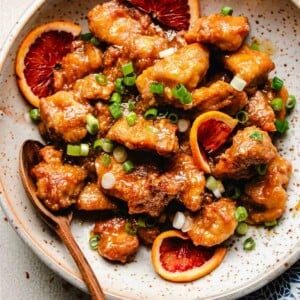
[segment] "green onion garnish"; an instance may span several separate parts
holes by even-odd
[[[259,141],[262,141],[263,139],[263,134],[261,132],[253,131],[255,132],[251,133],[249,137],[252,139]]]
[[[158,112],[157,108],[152,108],[148,109],[144,114],[144,118],[147,120],[154,119],[157,117],[158,113]]]
[[[103,145],[102,139],[98,139],[94,141],[93,145],[93,149],[101,148],[102,150],[102,143]]]
[[[116,92],[118,92],[120,94],[124,94],[125,90],[125,88],[123,84],[123,78],[117,78],[115,81],[115,88]]]
[[[133,101],[131,100],[129,100],[128,103],[128,109],[129,111],[133,111],[135,109],[135,105]]]
[[[90,41],[93,36],[94,35],[90,32],[86,33],[80,35],[80,39],[87,42],[88,41]]]
[[[93,250],[97,250],[100,239],[100,235],[96,234],[94,234],[90,236],[89,241],[90,248]]]
[[[248,122],[249,118],[248,113],[245,111],[242,110],[240,111],[236,114],[236,118],[240,124],[246,124]]]
[[[122,66],[122,71],[124,76],[127,76],[133,73],[134,73],[134,68],[132,62],[129,62],[123,65]]]
[[[273,220],[273,221],[266,222],[263,224],[267,227],[272,227],[277,225],[277,220]]]
[[[134,165],[132,161],[128,160],[126,161],[122,164],[123,170],[127,173],[129,173],[133,171],[134,167]]]
[[[94,35],[90,40],[93,45],[98,46],[100,45],[100,42]]]
[[[296,97],[293,95],[289,95],[288,98],[286,105],[286,108],[289,110],[293,109],[295,107],[296,103]]]
[[[243,235],[247,234],[248,230],[248,225],[246,223],[242,222],[240,222],[237,227],[236,229],[236,233],[240,235]]]
[[[108,82],[108,78],[103,74],[96,74],[95,77],[96,82],[101,86],[106,86]]]
[[[287,119],[285,119],[282,121],[281,121],[277,119],[275,120],[275,124],[276,130],[280,133],[285,133],[289,128],[289,124]]]
[[[82,143],[84,144],[76,145],[68,144],[67,147],[67,155],[72,156],[88,156],[89,150],[89,146],[90,145]]]
[[[252,42],[250,46],[251,49],[254,50],[259,51],[260,49],[259,50],[259,45],[257,43],[253,42]]]
[[[255,167],[258,174],[262,176],[263,175],[265,175],[268,168],[268,165],[266,164],[262,164],[258,165]]]
[[[130,112],[126,117],[127,122],[129,126],[133,126],[136,122],[137,118],[137,116],[135,112]]]
[[[154,94],[162,94],[164,90],[164,86],[163,83],[155,82],[151,82],[150,85],[150,92]]]
[[[239,198],[241,194],[241,192],[240,188],[235,185],[228,185],[230,186],[226,187],[226,193],[227,197],[228,197],[235,200]]]
[[[115,119],[119,119],[122,115],[123,114],[122,112],[120,103],[115,102],[113,103],[109,106],[109,108],[110,112],[113,118]]]
[[[167,116],[170,121],[175,124],[177,124],[178,120],[178,115],[175,113],[169,113],[171,114],[167,114],[169,115]]]
[[[107,166],[110,165],[111,161],[111,159],[109,155],[110,154],[104,153],[101,157],[101,162],[103,166]]]
[[[246,220],[248,216],[248,214],[247,209],[243,206],[238,206],[236,209],[234,214],[235,218],[238,222],[242,222]]]
[[[138,217],[137,225],[138,223],[138,227],[140,227],[145,228],[146,226],[146,222],[145,217],[141,216]]]
[[[271,88],[276,91],[282,90],[280,89],[282,88],[284,84],[283,80],[282,80],[276,76],[272,79],[271,84]]]
[[[98,132],[99,128],[99,122],[97,118],[91,114],[88,114],[86,117],[86,124],[87,122],[86,127],[87,131],[92,135],[94,135]]]
[[[233,13],[233,8],[229,6],[225,6],[221,8],[221,15],[226,16],[232,15]]]
[[[137,233],[137,226],[135,226],[132,222],[128,221],[125,225],[125,229],[126,233],[128,233],[130,235],[136,235]]]
[[[110,101],[111,102],[121,103],[122,99],[122,97],[118,92],[114,92],[111,96]]]
[[[126,149],[122,146],[117,146],[113,151],[113,156],[114,158],[117,162],[122,163],[126,161],[127,157],[127,153]]]
[[[136,78],[136,74],[134,73],[130,74],[125,76],[124,77],[123,81],[124,85],[129,86],[133,86],[135,83]]]
[[[192,97],[190,93],[183,84],[179,84],[174,88],[172,90],[172,94],[174,98],[179,99],[180,103],[186,105],[186,104],[190,104],[192,101]]]
[[[34,108],[29,111],[29,115],[32,121],[35,122],[39,122],[40,120],[40,110],[38,108]]]
[[[102,140],[101,138],[101,146],[104,152],[109,153],[113,152],[114,146],[113,140],[112,142],[111,140],[107,138],[103,138]]]
[[[280,111],[283,107],[283,100],[280,98],[274,98],[271,102],[271,107],[272,107],[274,111]]]
[[[254,249],[256,244],[255,243],[254,239],[251,237],[249,238],[248,238],[244,241],[243,245],[243,249],[247,251],[253,250]]]

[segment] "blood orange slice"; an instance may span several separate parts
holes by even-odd
[[[202,170],[207,173],[211,173],[210,167],[208,163],[206,153],[212,152],[218,149],[228,138],[228,137],[235,127],[237,125],[238,121],[226,114],[219,111],[209,111],[198,116],[193,123],[190,133],[190,144],[193,157],[196,165]]]
[[[55,21],[40,26],[31,31],[25,38],[19,47],[16,59],[16,72],[18,85],[25,98],[34,106],[39,107],[39,98],[48,96],[54,93],[54,83],[53,70],[61,61],[64,56],[70,51],[72,43],[75,37],[79,35],[81,31],[81,27],[79,25],[66,21]]]
[[[222,261],[226,253],[227,249],[222,247],[216,248],[206,248],[194,245],[190,239],[180,231],[172,230],[161,233],[155,240],[152,247],[152,263],[156,272],[163,278],[173,282],[189,282],[200,278],[208,274],[218,267]]]
[[[154,19],[158,20],[160,23],[169,27],[176,30],[188,30],[189,26],[194,20],[200,16],[199,4],[199,0],[180,0],[176,1],[168,0],[126,0],[131,4],[139,9],[144,12],[151,15]]]

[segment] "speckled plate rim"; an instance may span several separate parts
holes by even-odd
[[[5,190],[0,179],[0,204],[11,226],[21,238],[39,258],[42,261],[52,270],[71,284],[77,287],[83,291],[87,292],[87,289],[81,277],[78,277],[76,273],[62,264],[51,255],[39,247],[28,231],[23,230],[22,221],[14,212],[14,209],[10,206],[9,201],[5,201],[6,197]],[[233,291],[231,290],[226,293],[222,293],[220,297],[219,295],[213,299],[236,299],[252,292],[262,287],[277,277],[285,271],[300,258],[300,248],[299,248],[291,254],[286,256],[279,266],[272,269],[265,274],[264,278],[258,278],[257,281],[252,281],[247,285],[245,285]],[[11,46],[24,26],[30,19],[47,0],[37,0],[28,6],[21,17],[13,27],[9,33],[3,46],[0,50],[0,72],[1,72],[4,62],[8,55]],[[113,293],[105,291],[106,295],[114,297],[118,297],[118,299],[129,299],[117,293]],[[300,9],[300,0],[291,0],[296,6]]]

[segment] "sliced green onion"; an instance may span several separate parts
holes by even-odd
[[[100,239],[100,235],[96,234],[94,234],[90,236],[89,241],[90,248],[93,250],[97,250],[98,248],[99,243]]]
[[[129,111],[133,111],[135,109],[135,105],[133,101],[131,100],[129,100],[128,103],[128,109]]]
[[[76,145],[68,144],[67,147],[67,155],[72,156],[88,156],[89,150],[89,146],[90,145],[82,143],[84,144]]]
[[[123,65],[122,65],[121,69],[122,68],[123,75],[126,76],[130,75],[130,74],[134,73],[134,68],[132,62],[129,62],[127,63]]]
[[[168,113],[168,118],[172,123],[177,124],[178,120],[178,115],[175,113],[170,113],[169,115]]]
[[[122,146],[117,146],[113,151],[113,156],[115,160],[119,163],[122,163],[126,161],[127,157],[127,153],[126,149]]]
[[[34,108],[29,111],[29,115],[32,121],[35,122],[39,122],[40,120],[40,110],[38,108]]]
[[[273,221],[266,222],[263,224],[267,227],[273,227],[277,225],[277,220],[275,220]]]
[[[276,76],[272,79],[271,84],[271,88],[276,91],[282,90],[280,89],[282,88],[284,84],[283,80],[282,80]]]
[[[255,132],[251,133],[249,137],[254,140],[261,141],[263,140],[263,134],[261,132],[253,131]]]
[[[254,50],[259,51],[260,49],[258,44],[254,42],[252,42],[250,46],[251,49]]]
[[[114,146],[113,140],[112,142],[111,140],[107,138],[105,138],[101,139],[102,144],[101,145],[101,146],[104,152],[109,153],[113,152]]]
[[[158,112],[157,108],[152,108],[148,109],[144,114],[144,118],[147,120],[154,119],[157,117],[158,113]]]
[[[187,119],[179,119],[177,123],[178,129],[178,131],[182,133],[187,131],[190,125],[190,121]]]
[[[266,164],[262,164],[258,165],[255,167],[258,174],[261,175],[261,176],[266,174],[268,167],[268,165]]]
[[[183,84],[179,84],[174,88],[172,90],[172,94],[174,98],[179,99],[180,103],[186,105],[186,104],[190,104],[192,101],[192,97],[190,93]]]
[[[124,94],[125,90],[125,88],[123,84],[123,78],[117,78],[115,81],[115,88],[116,92],[118,92],[120,94]]]
[[[245,223],[244,222],[240,222],[239,224],[238,222],[238,225],[236,229],[236,233],[240,235],[246,235],[248,231],[248,225]]]
[[[282,121],[281,121],[277,119],[275,120],[275,124],[276,130],[280,133],[285,133],[289,128],[289,124],[287,119],[285,119]]]
[[[134,126],[136,122],[137,118],[137,116],[135,112],[130,112],[126,117],[127,122],[129,126]]]
[[[213,193],[215,196],[215,197],[219,198],[221,197],[221,193],[224,192],[224,188],[222,182],[220,180],[216,180],[213,176],[209,176],[206,181],[206,188],[213,192]]]
[[[96,82],[101,86],[106,86],[108,83],[108,78],[103,74],[96,74],[95,77]]]
[[[154,94],[162,94],[164,90],[164,86],[163,83],[157,82],[151,82],[150,85],[150,92]]]
[[[271,107],[272,107],[274,111],[280,111],[283,107],[283,100],[280,98],[274,98],[271,102]]]
[[[110,154],[104,153],[101,157],[101,162],[103,166],[107,166],[110,165],[111,161],[111,159],[109,155]]]
[[[236,209],[234,214],[235,218],[238,222],[242,222],[246,220],[248,216],[248,214],[247,209],[243,206],[238,206]]]
[[[226,187],[226,195],[230,198],[235,200],[239,198],[241,196],[241,192],[240,188],[235,185],[228,185],[230,186]]]
[[[247,251],[253,250],[254,249],[256,245],[254,240],[251,236],[250,238],[248,238],[244,241],[243,245],[243,249]]]
[[[122,112],[120,103],[115,102],[113,103],[109,106],[109,108],[110,112],[113,118],[115,119],[119,119],[123,114]]]
[[[126,233],[128,233],[130,235],[136,235],[137,233],[137,226],[135,226],[132,222],[128,221],[125,225],[125,229]]]
[[[102,139],[96,139],[93,144],[93,149],[101,148],[102,150]]]
[[[129,173],[133,171],[134,169],[134,165],[132,161],[128,160],[127,160],[122,164],[123,170],[127,173]]]
[[[289,95],[288,98],[286,105],[286,108],[289,110],[293,109],[295,107],[296,103],[296,97],[293,95]]]
[[[86,127],[87,131],[92,135],[94,135],[98,132],[99,128],[99,121],[96,117],[91,114],[88,114],[86,117],[86,124],[87,122]]]
[[[98,46],[100,45],[100,42],[94,35],[90,40],[93,45]]]
[[[235,90],[239,91],[243,91],[247,84],[247,82],[238,76],[234,76],[230,83],[230,84]]]
[[[129,86],[133,86],[135,83],[136,78],[136,74],[134,73],[130,74],[125,76],[124,77],[123,81],[124,85]]]
[[[116,181],[116,179],[113,173],[109,172],[108,172],[104,174],[103,175],[101,179],[101,186],[105,189],[110,189],[115,185]]]
[[[145,217],[139,216],[138,218],[137,225],[138,223],[138,227],[140,227],[145,228],[146,226],[146,222]]]
[[[226,16],[232,15],[233,13],[233,8],[229,6],[225,6],[221,8],[221,15]]]
[[[82,34],[81,33],[80,38],[81,40],[86,41],[86,42],[91,40],[91,39],[94,35],[90,32]]]
[[[248,120],[249,120],[249,116],[247,112],[242,110],[240,111],[236,114],[236,118],[240,124],[247,124]]]
[[[122,97],[118,92],[114,92],[111,96],[110,101],[111,102],[121,103],[122,99]]]

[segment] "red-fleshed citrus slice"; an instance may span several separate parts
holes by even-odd
[[[179,30],[188,30],[189,26],[194,20],[200,16],[199,1],[197,0],[180,0],[176,1],[168,0],[126,0],[130,3],[137,8],[146,13],[151,15],[151,16],[162,24],[172,29]]]
[[[206,248],[199,246],[195,246],[189,238],[180,231],[174,230],[170,230],[160,234],[155,240],[152,247],[152,263],[156,272],[164,279],[174,282],[189,282],[200,278],[208,274],[218,267],[222,261],[226,253],[227,249],[222,247],[215,248]]]
[[[24,96],[33,106],[38,107],[40,98],[48,96],[54,93],[54,83],[53,70],[61,61],[64,56],[71,50],[71,44],[81,31],[81,27],[79,25],[66,21],[53,21],[55,22],[50,22],[33,29],[25,38],[19,47],[16,59],[16,69],[17,81],[20,89]]]
[[[207,173],[211,173],[210,167],[208,163],[206,154],[214,151],[218,149],[228,138],[228,137],[235,127],[237,125],[238,121],[230,116],[222,112],[218,111],[210,111],[199,115],[194,121],[190,133],[190,144],[193,157],[196,165],[202,170]]]

